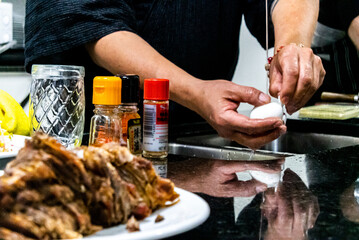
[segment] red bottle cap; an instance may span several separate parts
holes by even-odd
[[[144,99],[151,100],[168,100],[169,98],[169,80],[167,79],[145,79],[144,82]]]

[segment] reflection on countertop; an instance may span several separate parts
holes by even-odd
[[[207,201],[211,208],[210,218],[202,225],[188,232],[168,239],[358,239],[359,229],[359,205],[354,197],[355,182],[359,175],[359,145],[337,149],[333,149],[312,154],[298,154],[270,161],[224,160],[208,159],[176,155],[168,155],[167,176],[179,187],[196,193]],[[247,170],[257,170],[272,173],[281,172],[280,182],[274,188],[268,187],[267,184],[252,180]]]

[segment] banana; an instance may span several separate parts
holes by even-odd
[[[0,89],[0,115],[1,127],[6,130],[10,133],[21,135],[29,135],[30,131],[30,122],[28,117],[20,105],[10,94],[5,91]]]

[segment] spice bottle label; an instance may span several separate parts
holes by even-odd
[[[142,153],[141,138],[142,130],[141,119],[137,118],[138,119],[132,119],[128,120],[127,135],[127,146],[131,153],[134,154],[140,154]]]
[[[156,152],[167,151],[168,145],[168,112],[169,108],[168,104],[158,104],[154,105],[150,104],[144,104],[144,124],[143,147],[145,151],[151,151]]]
[[[153,166],[155,170],[155,171],[159,176],[163,178],[167,178],[167,164],[153,164]]]

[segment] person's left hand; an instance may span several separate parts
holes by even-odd
[[[288,113],[292,114],[305,105],[306,103],[313,95],[323,82],[326,73],[323,67],[320,57],[314,55],[311,48],[298,46],[295,44],[291,44],[283,47],[273,58],[271,62],[269,75],[270,79],[270,86],[269,91],[272,96],[276,97],[280,96],[281,101],[286,107]]]

